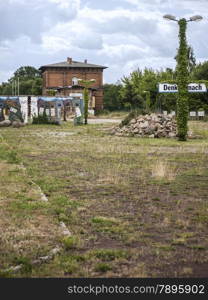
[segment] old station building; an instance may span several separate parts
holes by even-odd
[[[69,56],[66,61],[58,63],[41,66],[40,69],[42,73],[43,79],[43,95],[49,95],[53,91],[54,95],[59,96],[63,96],[82,97],[83,87],[80,83],[78,79],[87,80],[93,79],[96,81],[91,84],[89,90],[90,92],[89,107],[93,108],[97,111],[103,109],[103,70],[108,67],[88,63],[87,60],[80,62],[74,61]]]

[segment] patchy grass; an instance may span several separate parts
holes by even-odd
[[[119,137],[109,135],[107,130],[112,124],[75,127],[70,123],[57,127],[49,125],[29,125],[20,129],[2,128],[0,132],[0,226],[1,230],[0,241],[0,277],[172,277],[208,277],[208,242],[207,238],[208,210],[207,196],[208,192],[208,125],[204,122],[190,122],[190,129],[201,138],[181,143],[173,139],[143,139]],[[33,260],[47,256],[57,246],[62,250],[46,263],[34,265]],[[60,226],[60,222],[64,223],[72,235],[67,237]],[[22,264],[22,269],[15,273],[10,272],[9,267]],[[48,202],[41,201],[38,185],[47,198]]]

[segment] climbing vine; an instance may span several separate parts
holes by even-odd
[[[187,21],[183,18],[178,21],[179,27],[179,48],[177,58],[177,83],[178,87],[177,108],[177,122],[178,138],[180,141],[184,141],[187,139],[188,125],[188,89],[187,91],[188,83],[188,69],[187,48],[186,35]]]
[[[85,125],[87,124],[88,116],[88,110],[89,94],[88,90],[85,86],[83,94],[84,98],[83,96],[84,100],[84,113]]]

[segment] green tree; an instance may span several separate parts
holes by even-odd
[[[14,72],[14,73],[13,77],[9,80],[13,80],[15,77],[15,79],[19,77],[22,80],[27,80],[32,79],[41,78],[41,72],[37,69],[31,66],[23,66],[19,68]]]
[[[31,92],[32,95],[41,95],[42,93],[42,78],[35,78],[33,81]]]
[[[16,70],[13,75],[8,81],[9,82],[2,83],[0,87],[0,94],[5,95],[12,95],[14,91],[14,87],[12,90],[12,86],[16,80],[16,95],[17,93],[17,85],[19,81],[19,94],[22,95],[41,95],[42,93],[42,80],[40,71],[35,68],[31,66],[23,66]]]
[[[104,84],[104,109],[106,109],[110,111],[116,110],[120,110],[124,109],[124,105],[123,105],[121,96],[120,92],[122,87],[121,83],[116,83],[118,84]]]
[[[193,73],[193,75],[192,75],[194,79],[199,80],[208,80],[208,61],[204,61],[206,62],[200,63],[199,64],[195,66]]]
[[[195,57],[193,48],[189,45],[187,45],[187,53],[188,67],[187,65],[188,73],[190,74],[192,73],[196,65],[196,59]],[[175,58],[176,60],[176,62],[178,62],[178,58],[179,52],[178,52]]]
[[[136,91],[136,87],[134,82],[132,82],[132,76],[136,76],[131,74],[129,78],[125,76],[121,79],[122,83],[122,87],[120,93],[124,107],[129,107],[133,109],[140,107],[144,108],[144,99],[140,93]]]

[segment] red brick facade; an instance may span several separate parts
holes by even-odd
[[[57,96],[68,96],[75,93],[83,93],[83,88],[80,84],[76,82],[76,79],[81,79],[86,80],[95,79],[95,82],[91,84],[90,93],[90,99],[89,103],[91,107],[97,110],[103,109],[103,71],[106,67],[96,65],[88,64],[86,60],[85,63],[75,62],[69,57],[66,62],[59,63],[51,65],[43,66],[39,69],[42,71],[43,81],[43,95],[47,95],[49,90],[54,90]]]

